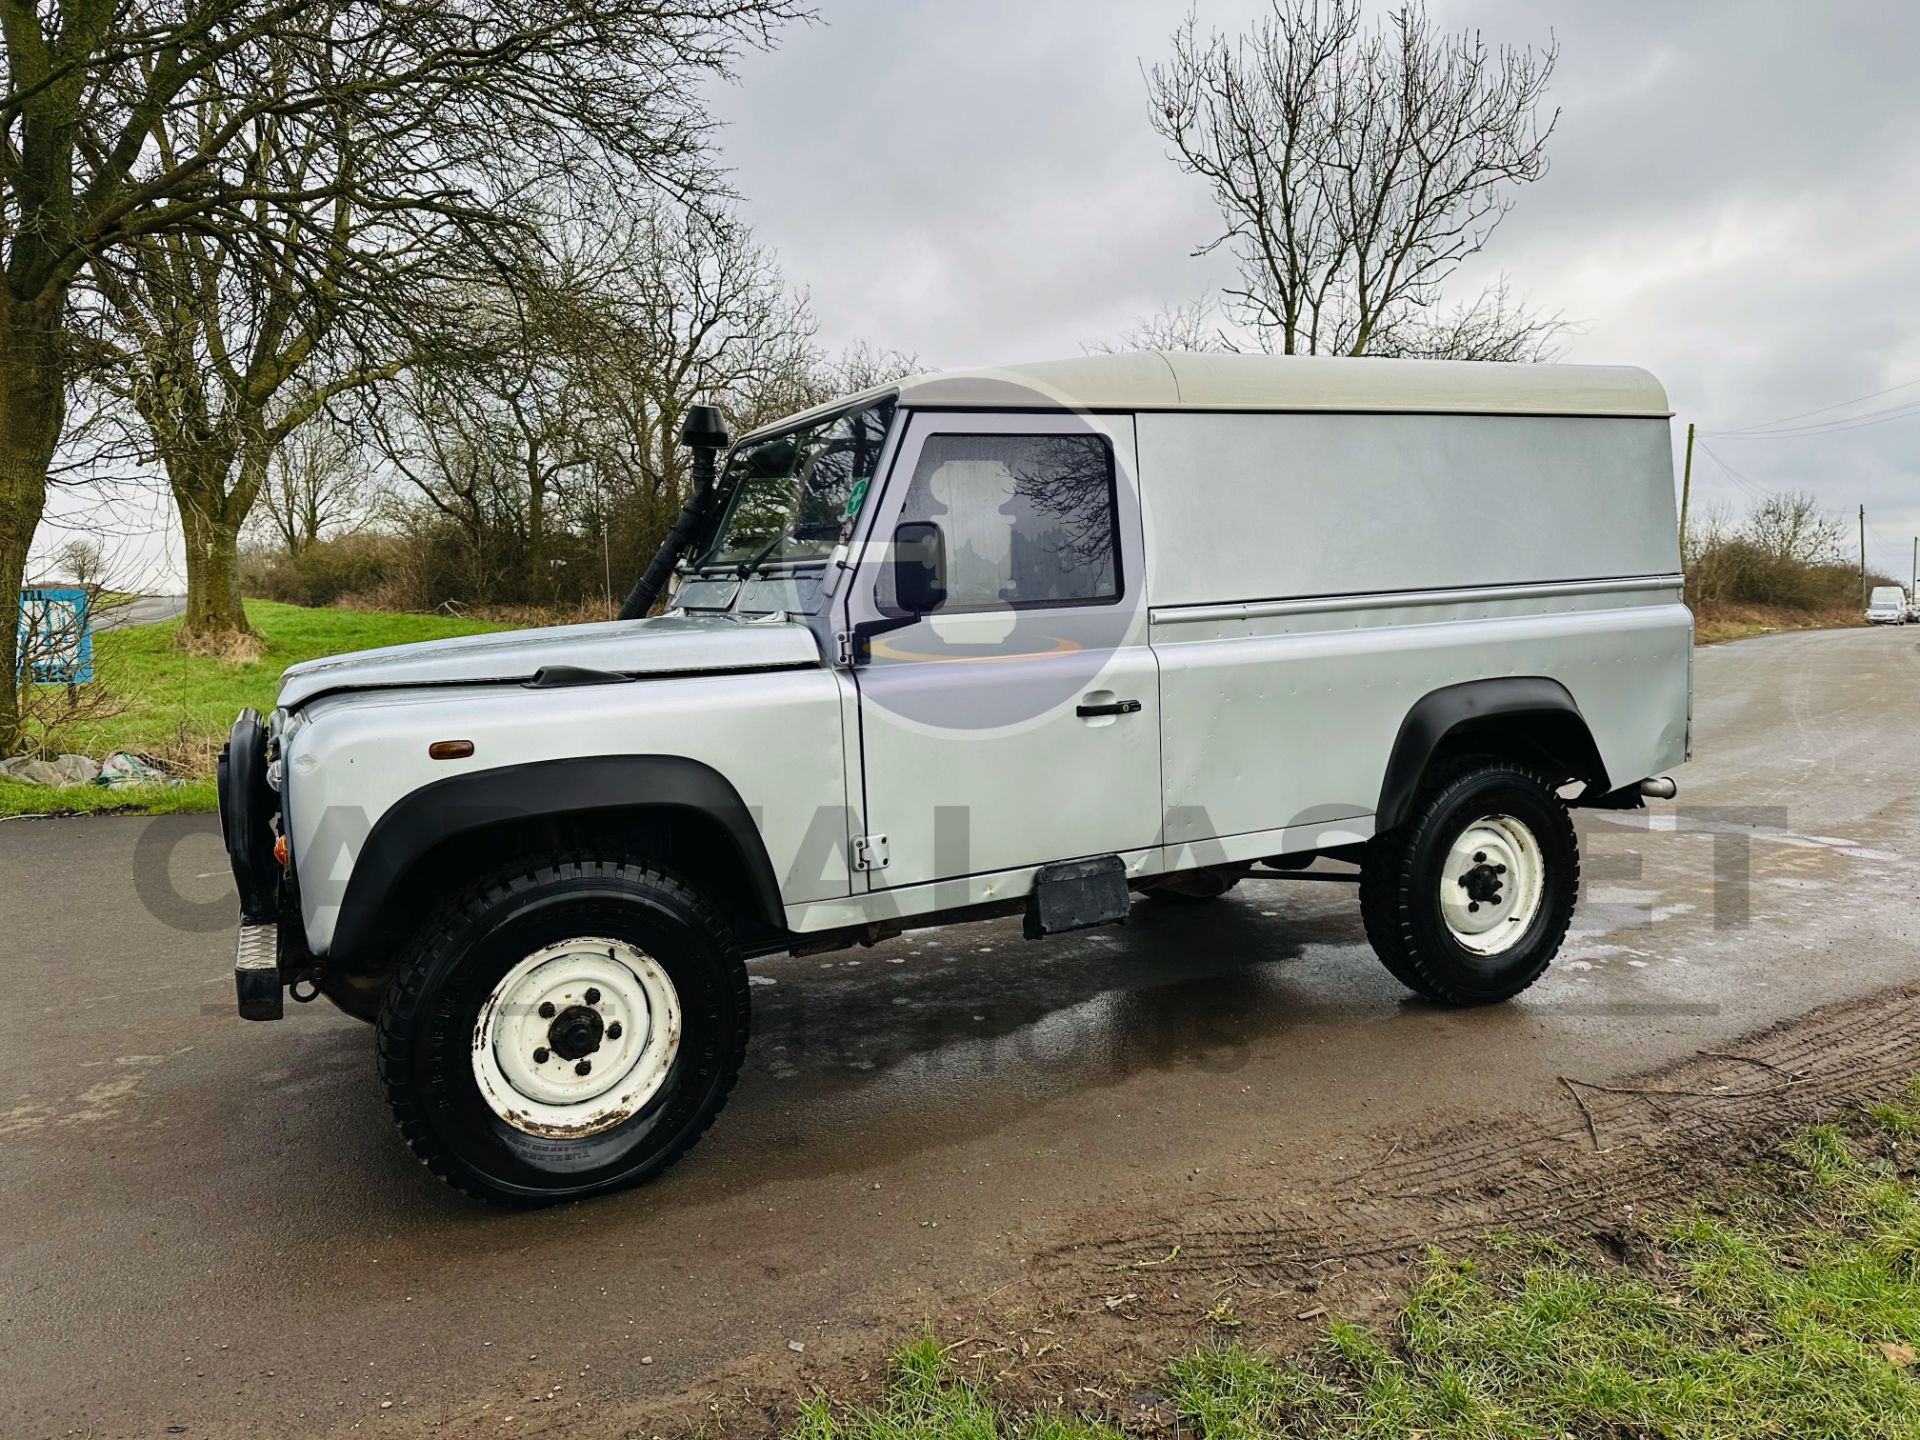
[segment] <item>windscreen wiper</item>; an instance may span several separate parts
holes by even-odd
[[[750,559],[735,568],[733,579],[744,582],[759,565],[788,537],[783,533],[777,532],[771,540]]]

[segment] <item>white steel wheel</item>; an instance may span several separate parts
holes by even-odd
[[[1508,814],[1484,815],[1466,827],[1449,848],[1442,867],[1439,898],[1442,917],[1454,941],[1476,955],[1491,956],[1505,952],[1523,939],[1541,907],[1545,886],[1545,861],[1540,841],[1526,824]]]
[[[662,965],[631,942],[583,936],[550,945],[522,959],[497,983],[480,1011],[473,1038],[471,1066],[482,1095],[499,1118],[527,1134],[552,1138],[585,1137],[616,1127],[642,1110],[666,1081],[682,1038],[682,1019],[678,992]]]

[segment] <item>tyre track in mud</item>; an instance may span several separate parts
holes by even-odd
[[[1676,1202],[1764,1153],[1793,1130],[1895,1089],[1920,1070],[1920,988],[1908,987],[1768,1027],[1709,1055],[1629,1081],[1597,1084],[1566,1076],[1564,1121],[1459,1128],[1405,1148],[1395,1141],[1387,1156],[1303,1203],[1282,1207],[1257,1196],[1222,1196],[1176,1215],[1140,1216],[1099,1238],[1056,1246],[1035,1259],[1036,1270],[1114,1272],[1153,1263],[1161,1278],[1207,1287],[1238,1281],[1298,1280],[1334,1264],[1352,1271],[1397,1267],[1429,1246],[1445,1249],[1471,1244],[1495,1227],[1556,1236],[1612,1231],[1626,1207]]]

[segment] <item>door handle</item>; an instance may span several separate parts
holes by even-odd
[[[1142,702],[1136,699],[1129,699],[1100,704],[1081,704],[1076,707],[1076,717],[1083,718],[1131,714],[1141,712]]]

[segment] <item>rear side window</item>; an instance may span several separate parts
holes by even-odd
[[[943,532],[947,558],[947,612],[1008,607],[1112,603],[1121,593],[1114,457],[1106,438],[1092,435],[952,435],[933,435],[924,443],[898,519],[935,522]]]

